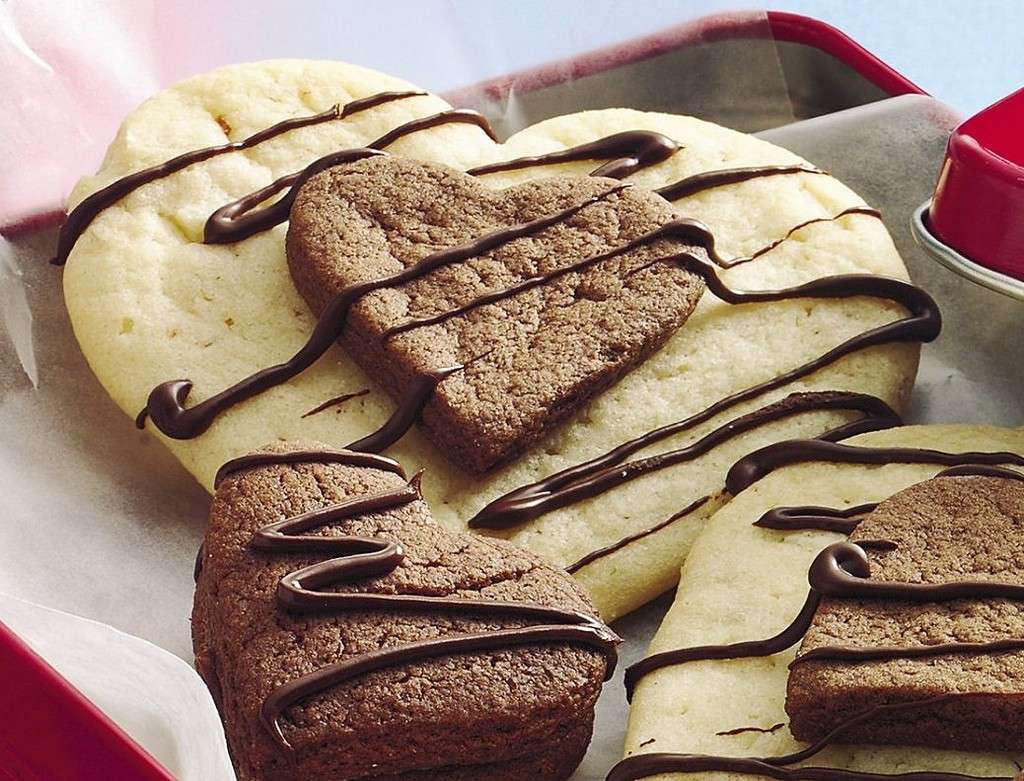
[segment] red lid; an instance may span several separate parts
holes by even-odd
[[[928,216],[930,230],[943,242],[974,262],[1018,279],[1024,279],[1024,88],[984,110],[959,126],[950,138],[945,159]]]
[[[0,779],[63,781],[173,781],[172,776],[113,722],[33,651],[4,624],[0,622]]]

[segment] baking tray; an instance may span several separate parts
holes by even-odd
[[[938,344],[926,347],[912,414],[919,420],[936,420],[958,408],[973,420],[1019,424],[1022,348],[1005,337],[1021,314],[1013,302],[974,285],[927,258],[914,244],[909,229],[912,211],[930,195],[948,134],[959,118],[837,30],[807,17],[768,13],[710,17],[625,44],[454,91],[447,96],[453,103],[479,107],[506,133],[555,114],[615,105],[696,115],[764,135],[829,169],[881,209],[913,276],[945,304],[946,332]],[[18,358],[8,343],[0,344],[0,491],[0,550],[4,551],[0,590],[100,620],[146,638],[191,661],[188,625],[192,594],[191,571],[208,507],[208,496],[153,438],[139,432],[107,399],[76,348],[62,301],[59,274],[46,264],[56,238],[53,230],[20,237],[12,245],[15,268],[21,268],[28,304],[37,320],[35,355],[40,382],[36,391],[19,368]],[[735,80],[693,106],[681,74],[698,73],[713,81],[715,63],[769,47],[784,90],[760,91],[758,78]],[[596,740],[575,778],[600,780],[620,756],[625,704],[620,677],[608,684],[599,704]],[[90,534],[68,539],[46,533],[47,496],[23,486],[17,476],[28,463],[80,507]],[[642,655],[669,602],[669,594],[616,624],[626,638],[618,674]],[[18,419],[43,409],[63,410],[60,421],[42,442],[21,438]],[[118,582],[103,578],[111,551],[121,547],[126,557]],[[883,160],[892,177],[871,176],[864,159]],[[65,456],[82,465],[70,477],[62,467]],[[65,557],[76,562],[73,572],[49,563]],[[131,604],[124,594],[147,594],[146,605]],[[660,85],[638,98],[636,84]],[[53,671],[48,687],[64,686]],[[956,404],[937,403],[952,395]]]

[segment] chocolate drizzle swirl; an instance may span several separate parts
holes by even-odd
[[[881,465],[892,464],[933,464],[947,466],[980,466],[1006,464],[1024,465],[1024,456],[1010,452],[972,452],[954,453],[922,448],[882,447],[857,446],[818,440],[789,440],[764,447],[749,454],[735,463],[728,473],[726,482],[729,492],[736,495],[774,470],[792,464],[815,461],[839,463]]]
[[[383,154],[383,152],[369,148],[355,148],[332,153],[316,160],[301,172],[289,174],[214,211],[205,223],[203,243],[208,244],[220,244],[237,242],[285,222],[288,218],[292,204],[298,192],[308,179],[320,172],[332,167]],[[287,190],[281,198],[266,206],[257,208],[262,203],[278,193]]]
[[[849,662],[875,661],[899,658],[919,658],[957,654],[991,654],[1024,649],[1024,639],[1009,638],[985,642],[951,642],[920,646],[821,646],[804,651],[790,664],[790,668],[809,661],[826,660]],[[874,510],[878,503],[868,503],[840,510],[822,507],[778,507],[767,512],[753,525],[765,528],[782,530],[813,529],[850,533],[857,527],[862,516]],[[1024,481],[1024,474],[1004,467],[968,464],[950,468],[938,473],[935,478],[978,476]]]
[[[675,201],[703,191],[727,185],[735,184],[758,178],[803,173],[821,175],[827,175],[827,172],[807,164],[791,164],[733,168],[709,171],[695,174],[656,189],[656,192],[667,200]]]
[[[693,218],[678,218],[672,226],[672,236],[677,239],[690,242],[703,248],[712,262],[721,269],[728,269],[748,263],[768,253],[790,239],[802,229],[814,224],[837,221],[848,215],[857,214],[881,218],[881,211],[865,205],[860,205],[847,208],[830,217],[824,217],[809,219],[793,227],[785,234],[749,255],[726,259],[717,249],[715,236],[709,227],[701,221]]]
[[[883,599],[919,602],[941,602],[963,599],[999,598],[1024,601],[1024,585],[994,581],[956,581],[940,583],[929,583],[878,581],[871,579],[870,561],[863,547],[853,542],[839,542],[829,546],[813,561],[809,573],[809,582],[813,590],[824,596],[849,599]]]
[[[749,256],[727,259],[720,255],[715,246],[715,239],[709,228],[702,222],[689,218],[680,218],[611,250],[584,258],[544,273],[527,278],[510,287],[482,294],[458,306],[431,316],[413,319],[388,328],[382,336],[386,340],[414,329],[437,325],[486,305],[493,304],[551,282],[570,273],[579,273],[607,260],[617,257],[658,240],[674,239],[702,246],[714,264],[723,269],[727,269],[753,261],[785,242],[801,229],[815,223],[835,221],[848,214],[864,214],[880,217],[880,212],[870,207],[858,206],[847,209],[832,217],[810,219],[792,229],[784,236],[768,244]]]
[[[529,603],[428,595],[336,591],[331,587],[389,574],[402,565],[404,554],[399,543],[378,537],[308,534],[311,530],[371,513],[394,509],[420,499],[419,474],[402,487],[358,497],[263,526],[253,535],[250,548],[269,553],[316,553],[331,557],[284,575],[277,588],[277,602],[282,609],[295,613],[334,613],[345,610],[362,610],[445,611],[474,616],[489,615],[542,623],[486,632],[466,633],[405,643],[345,659],[279,685],[266,697],[260,712],[261,722],[278,747],[291,749],[279,722],[286,709],[303,699],[375,670],[442,655],[501,649],[519,645],[564,642],[581,644],[599,651],[607,658],[607,678],[615,669],[617,636],[596,618],[588,614]],[[231,462],[221,469],[223,475],[261,465],[315,460],[313,450],[288,453],[256,453]],[[374,454],[332,451],[325,454],[327,461],[360,467],[369,466],[400,474],[398,463]]]
[[[258,132],[242,140],[186,152],[158,165],[138,171],[115,181],[84,199],[68,216],[59,232],[56,255],[51,263],[63,266],[77,240],[89,225],[101,212],[140,187],[181,170],[196,163],[205,161],[219,155],[250,148],[289,131],[348,117],[354,114],[394,101],[428,94],[421,91],[399,91],[378,93],[340,106],[336,105],[326,111],[314,115],[287,119]]]
[[[813,218],[800,223],[787,231],[787,233],[747,256],[724,260],[714,250],[714,239],[709,233],[708,253],[714,262],[721,267],[727,269],[748,263],[766,254],[786,242],[803,229],[812,225],[837,221],[849,215],[862,215],[881,219],[881,212],[874,208],[862,205],[847,208],[829,217]]]
[[[877,507],[877,503],[867,503],[842,509],[817,506],[783,506],[774,508],[764,513],[753,525],[762,528],[787,531],[802,530],[819,530],[850,534],[857,528],[863,516],[871,512]],[[934,477],[983,476],[1024,481],[1024,474],[1007,468],[974,464],[949,468],[939,473]]]
[[[603,200],[624,189],[627,185],[619,185],[553,214],[498,230],[458,246],[435,252],[392,275],[351,285],[337,294],[320,315],[313,332],[303,347],[288,361],[257,372],[215,395],[187,409],[183,406],[192,387],[190,380],[173,380],[157,386],[151,393],[140,419],[147,413],[159,430],[171,438],[186,439],[197,436],[208,428],[219,414],[240,402],[294,377],[314,363],[340,336],[345,326],[349,309],[361,298],[371,292],[412,281],[438,268],[477,256],[516,239],[532,235],[569,218],[586,207]],[[400,404],[395,416],[412,421],[417,416]],[[425,400],[420,393],[412,392],[407,398],[417,399],[421,408]]]
[[[690,418],[631,441],[597,459],[559,473],[541,482],[516,490],[485,507],[471,522],[471,527],[504,528],[531,519],[541,512],[561,506],[575,483],[593,477],[599,469],[619,463],[629,454],[659,439],[703,422],[731,407],[806,376],[852,353],[874,345],[905,341],[932,341],[941,329],[941,315],[935,301],[922,289],[897,279],[861,274],[826,277],[796,286],[774,291],[736,291],[726,286],[710,264],[691,254],[681,253],[652,261],[649,265],[661,262],[674,263],[702,277],[712,293],[727,303],[738,304],[821,297],[847,298],[861,295],[885,298],[901,303],[910,311],[910,316],[859,334],[809,362],[764,382],[730,395]],[[676,220],[647,235],[659,237],[685,235],[692,238],[693,221]],[[610,474],[605,480],[616,481]]]
[[[785,726],[785,722],[779,722],[768,728],[757,727],[755,726],[742,727],[716,732],[716,736],[733,736],[752,732],[766,734],[772,734]]]
[[[841,542],[828,546],[814,559],[808,577],[811,589],[803,606],[794,621],[778,634],[765,640],[677,649],[652,655],[627,669],[625,675],[627,698],[631,698],[637,682],[648,673],[666,666],[707,659],[727,659],[772,655],[791,647],[803,637],[809,627],[822,596],[869,599],[893,599],[929,602],[959,599],[998,598],[1024,600],[1024,586],[993,581],[966,581],[932,584],[874,581],[870,579],[870,564],[864,548],[893,549],[890,542],[861,540],[856,543]],[[1024,457],[1009,453],[946,454],[939,451],[906,449],[858,448],[823,440],[794,440],[766,447],[754,454],[780,447],[787,453],[793,452],[792,446],[811,446],[811,450],[838,453],[843,463],[887,463],[883,454],[893,450],[900,459],[896,463],[916,463],[910,457],[918,453],[922,463],[952,462],[956,465],[935,477],[985,476],[1024,481],[1024,475],[1013,470],[989,465],[1010,462],[1024,465]],[[1024,640],[1006,639],[987,643],[949,643],[935,646],[862,648],[844,647],[822,647],[802,655],[793,664],[824,658],[862,660],[939,655],[945,653],[980,653],[1024,649]],[[778,529],[820,529],[845,532],[852,531],[858,522],[852,517],[871,512],[878,505],[864,504],[843,510],[819,507],[782,507],[768,511],[754,525]],[[863,451],[860,461],[850,451]]]
[[[284,452],[255,452],[232,459],[225,463],[218,469],[214,481],[214,489],[218,488],[225,478],[240,471],[270,465],[283,465],[304,463],[335,464],[377,469],[393,473],[405,479],[405,472],[397,461],[379,454],[346,450],[308,450],[304,449]]]
[[[766,777],[784,781],[930,781],[1014,781],[1013,777],[983,777],[937,771],[925,771],[897,774],[864,772],[817,766],[788,767],[809,759],[840,739],[850,728],[879,717],[934,707],[955,698],[958,695],[944,695],[922,700],[877,705],[850,718],[821,739],[802,750],[791,754],[765,758],[737,757],[675,753],[653,753],[630,756],[619,762],[607,775],[606,781],[630,781],[665,773],[725,772]]]
[[[461,247],[438,252],[398,274],[344,289],[321,315],[311,337],[303,348],[285,363],[263,369],[187,410],[184,405],[193,385],[189,380],[173,380],[155,387],[135,422],[141,428],[149,417],[166,436],[182,439],[199,436],[222,411],[304,371],[341,335],[349,307],[367,293],[416,278],[441,265],[465,259],[568,218],[590,201],[548,217],[491,234]],[[204,239],[207,243],[234,242],[285,221],[296,193],[308,178],[331,167],[382,153],[382,148],[411,133],[451,122],[473,123],[495,138],[486,118],[474,111],[455,109],[420,118],[396,127],[365,148],[341,150],[314,161],[302,171],[290,174],[215,211],[206,223]],[[91,219],[86,213],[95,205],[95,213],[141,184],[218,154],[252,146],[294,128],[342,117],[394,100],[425,94],[411,91],[378,94],[314,116],[283,121],[240,142],[191,152],[122,180],[89,198],[69,218],[61,235],[69,247]],[[471,170],[476,175],[572,160],[611,158],[592,174],[620,178],[667,159],[680,147],[664,135],[648,131],[626,131],[565,150],[483,166]],[[777,246],[802,227],[820,219],[808,221],[750,257],[726,261],[716,254],[712,233],[697,220],[676,220],[624,246],[530,279],[510,288],[486,294],[450,312],[397,325],[385,332],[385,339],[415,328],[431,325],[541,285],[561,275],[582,269],[660,239],[680,239],[700,243],[718,265],[725,267],[747,261]],[[798,165],[745,168],[712,172],[688,178],[685,189],[719,186],[761,176],[804,172],[820,174],[820,170]],[[732,303],[803,296],[808,285],[774,293],[737,293],[724,297]],[[708,279],[714,273],[694,257],[680,255],[662,259],[683,266]],[[430,395],[411,393],[416,402],[400,408],[392,422],[414,419]],[[792,373],[752,390],[754,394],[788,382],[796,377]],[[835,295],[875,294],[892,297],[888,290],[866,292],[857,291]],[[721,401],[716,411],[743,400],[736,396]],[[724,285],[716,279],[708,284],[723,298]],[[831,219],[853,212],[875,213],[866,207],[854,207]],[[870,334],[865,334],[863,344],[849,346],[851,350],[874,343]],[[265,207],[260,205],[284,190],[284,195]],[[820,365],[836,359],[830,352]],[[684,182],[676,182],[672,191],[678,191]],[[385,429],[392,437],[396,426]],[[826,287],[820,294],[834,294]]]
[[[936,478],[949,477],[979,476],[1024,481],[1024,473],[1004,467],[975,464],[967,464],[960,466],[955,466],[942,471],[935,475]]]
[[[923,658],[935,656],[971,654],[992,654],[1024,650],[1024,638],[1006,638],[987,642],[951,642],[917,646],[820,646],[803,652],[790,663],[790,669],[805,662],[826,660],[850,662],[877,661],[900,658]]]
[[[478,112],[466,109],[452,109],[412,120],[399,126],[362,148],[346,149],[326,155],[314,161],[301,171],[285,175],[267,186],[220,207],[211,214],[204,227],[204,244],[220,244],[237,242],[287,221],[295,198],[305,182],[318,173],[333,167],[382,153],[384,149],[401,138],[416,132],[450,123],[465,123],[477,125],[493,140],[497,139],[486,118]],[[257,208],[263,202],[282,191],[286,191],[282,197],[267,206]]]
[[[742,391],[690,417],[653,430],[626,442],[600,456],[556,473],[542,480],[516,489],[489,503],[469,521],[470,528],[509,529],[535,519],[548,512],[597,495],[650,472],[695,459],[730,439],[767,423],[804,412],[818,410],[851,410],[863,412],[865,416],[829,436],[848,436],[860,432],[899,425],[900,417],[881,400],[864,394],[835,392],[792,394],[785,399],[736,418],[720,426],[691,445],[654,456],[623,464],[629,456],[642,449],[701,424],[729,407],[761,392],[761,386],[753,386],[758,392]]]
[[[761,528],[790,531],[795,530],[822,530],[849,534],[855,530],[864,515],[873,511],[878,503],[867,503],[842,509],[814,506],[785,506],[773,508],[762,515],[753,525]]]
[[[413,379],[398,405],[393,415],[376,431],[348,445],[349,449],[356,451],[378,452],[385,449],[398,440],[412,427],[440,383],[449,376],[464,369],[463,364],[428,372]]]
[[[590,173],[591,176],[621,179],[645,168],[661,163],[680,150],[679,144],[661,133],[650,131],[635,130],[618,133],[587,143],[565,149],[534,156],[527,156],[471,168],[465,173],[476,176],[568,162],[591,160],[609,160]]]

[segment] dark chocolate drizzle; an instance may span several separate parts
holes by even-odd
[[[730,304],[738,304],[808,298],[869,296],[889,299],[900,303],[910,311],[909,316],[858,334],[813,360],[764,382],[732,394],[687,419],[650,432],[592,460],[560,472],[542,481],[519,488],[488,504],[470,522],[470,527],[498,529],[508,528],[537,517],[545,512],[597,494],[647,471],[669,465],[670,459],[685,460],[688,456],[681,451],[637,462],[644,465],[623,469],[612,469],[632,453],[665,437],[693,427],[738,404],[802,378],[852,353],[875,345],[907,341],[929,342],[936,338],[941,328],[941,317],[937,304],[925,291],[901,280],[880,276],[859,274],[825,277],[793,287],[774,291],[736,291],[726,286],[710,264],[688,252],[653,260],[649,265],[672,262],[702,277],[713,294]],[[654,240],[692,229],[692,221],[676,220],[647,235]],[[898,417],[889,409],[893,422],[888,425],[899,425]],[[725,426],[715,434],[728,438]],[[850,436],[855,432],[846,428],[841,436]],[[733,485],[728,485],[730,493],[736,494]]]
[[[295,450],[284,452],[255,452],[232,459],[225,463],[218,469],[214,481],[214,489],[218,488],[225,478],[240,471],[268,465],[289,465],[302,463],[325,464],[334,463],[357,467],[370,468],[386,471],[405,477],[405,472],[399,463],[392,459],[378,454],[366,452],[355,452],[347,450]]]
[[[829,546],[816,557],[809,570],[810,593],[800,613],[786,629],[768,640],[680,649],[655,655],[626,670],[627,696],[631,698],[636,683],[643,675],[665,666],[700,660],[768,656],[794,646],[809,628],[822,596],[861,599],[890,599],[914,601],[947,601],[966,598],[1000,598],[1024,600],[1024,585],[987,581],[961,581],[933,584],[871,580],[870,560],[860,544],[841,542]],[[881,715],[934,706],[959,695],[944,695],[924,700],[878,705],[848,719],[818,741],[799,751],[783,756],[760,758],[683,754],[652,753],[629,757],[617,764],[608,775],[608,781],[629,781],[661,773],[678,772],[731,772],[766,776],[784,781],[884,781],[896,778],[917,781],[981,781],[973,777],[947,773],[875,774],[821,767],[784,768],[808,759],[839,739],[850,728]],[[795,660],[793,664],[825,658],[849,659],[854,661],[902,656],[923,656],[960,652],[988,652],[1024,649],[1024,641],[1015,639],[984,643],[952,643],[929,647],[858,649],[840,647],[818,649],[821,653],[808,652]]]
[[[288,218],[292,204],[298,192],[309,178],[332,167],[383,154],[381,151],[368,148],[354,148],[340,151],[321,157],[301,172],[285,175],[268,185],[231,202],[215,210],[205,222],[203,243],[208,244],[220,244],[237,242],[285,222]],[[263,207],[258,206],[282,191],[286,191],[282,197]]]
[[[567,642],[585,645],[603,653],[607,660],[606,679],[615,671],[617,635],[592,615],[535,604],[470,598],[366,592],[340,592],[332,589],[339,585],[387,575],[400,566],[405,556],[400,545],[384,538],[306,534],[312,530],[366,514],[396,508],[420,499],[419,475],[400,488],[351,499],[263,526],[255,533],[250,544],[253,549],[273,553],[323,554],[332,557],[286,574],[278,584],[277,599],[280,608],[296,613],[334,613],[345,610],[447,611],[475,616],[490,615],[543,623],[487,632],[457,634],[445,637],[410,642],[353,657],[319,669],[277,686],[264,701],[259,717],[272,739],[283,749],[291,748],[280,727],[282,714],[295,703],[341,683],[386,667],[442,655],[509,648],[517,645]],[[296,453],[270,454],[259,453],[231,462],[230,471],[266,464],[312,460],[309,450]],[[327,454],[329,462],[357,466],[378,465],[392,473],[400,470],[396,462],[371,454],[350,452],[348,461],[336,450]]]
[[[806,221],[795,227],[785,235],[748,256],[730,259],[725,258],[717,252],[714,235],[704,223],[690,218],[679,218],[622,245],[597,255],[587,257],[546,272],[525,279],[509,287],[482,294],[458,306],[427,317],[412,319],[389,328],[382,334],[385,340],[414,329],[437,325],[486,305],[493,304],[543,285],[569,274],[582,272],[602,262],[622,255],[658,240],[673,239],[698,245],[705,249],[712,262],[720,268],[727,269],[752,261],[781,245],[801,229],[814,223],[834,221],[849,214],[867,214],[880,217],[880,212],[870,207],[858,206],[847,209],[832,217],[818,218]]]
[[[744,167],[708,171],[695,174],[656,189],[656,192],[667,200],[674,201],[707,190],[759,178],[781,175],[787,175],[803,173],[819,175],[827,175],[828,172],[807,164],[793,164]]]
[[[1013,600],[1024,600],[1024,585],[995,581],[955,581],[940,583],[928,583],[881,581],[871,579],[870,561],[863,547],[853,542],[838,542],[829,546],[816,557],[809,570],[809,582],[813,590],[824,596],[849,599],[883,599],[919,602],[942,602],[963,599],[999,598]]]
[[[314,161],[301,171],[285,175],[265,187],[244,196],[215,210],[207,220],[204,230],[204,244],[234,243],[288,221],[292,204],[301,188],[312,176],[333,167],[382,153],[384,149],[401,138],[416,132],[450,123],[465,123],[479,126],[493,141],[497,139],[486,118],[478,112],[466,109],[454,109],[415,119],[398,126],[365,147],[338,151],[324,156]],[[282,197],[267,206],[258,206],[281,191],[286,191]]]
[[[900,658],[915,658],[959,654],[990,654],[1024,649],[1024,639],[1011,638],[984,642],[952,642],[921,646],[822,646],[805,651],[790,664],[790,668],[809,661],[828,660],[851,662],[872,661]],[[767,512],[753,525],[765,528],[780,530],[799,530],[816,529],[850,534],[858,526],[863,516],[875,509],[878,503],[868,503],[840,510],[823,507],[778,507]],[[1024,481],[1024,474],[1004,467],[969,464],[950,468],[938,473],[935,478],[951,477],[980,476]]]
[[[404,393],[393,414],[380,428],[368,435],[348,445],[348,449],[356,451],[377,452],[385,449],[402,437],[413,425],[441,382],[449,376],[464,369],[462,364],[442,369],[430,371],[413,379]]]
[[[779,722],[767,728],[752,726],[742,727],[715,732],[716,736],[733,736],[741,734],[755,732],[753,733],[772,734],[785,726],[785,722]]]
[[[351,285],[339,292],[325,308],[306,344],[289,361],[258,371],[223,391],[187,409],[183,406],[192,387],[190,380],[173,380],[159,385],[151,392],[145,411],[160,431],[175,439],[188,439],[203,433],[223,411],[240,402],[294,377],[314,363],[340,336],[345,326],[349,310],[360,298],[374,291],[412,281],[438,268],[478,256],[516,239],[532,235],[569,218],[588,206],[603,200],[624,189],[627,185],[619,185],[553,214],[498,230],[458,246],[435,252],[392,275]],[[395,417],[413,420],[416,416],[400,405]],[[407,397],[423,402],[419,393],[411,393]]]
[[[877,503],[867,503],[842,509],[814,506],[785,506],[773,508],[762,515],[753,525],[758,527],[777,530],[821,530],[849,534],[855,530],[864,515],[871,512],[877,507]]]
[[[369,389],[363,389],[359,391],[341,394],[335,397],[331,398],[311,409],[302,415],[301,418],[311,417],[331,408],[337,407],[353,399],[361,397],[369,394]]]
[[[804,651],[790,663],[789,668],[808,662],[828,660],[846,662],[878,661],[901,658],[923,658],[937,656],[975,654],[992,654],[1024,650],[1024,638],[1005,638],[997,640],[982,642],[951,642],[917,646],[821,646]]]
[[[1024,481],[1024,473],[1004,467],[976,464],[968,464],[960,466],[954,466],[936,474],[935,478],[950,477],[979,476]]]
[[[702,247],[712,262],[720,268],[727,269],[748,263],[768,253],[793,237],[797,232],[813,224],[836,221],[848,215],[858,214],[881,218],[881,212],[864,204],[848,208],[830,217],[812,218],[793,227],[783,236],[773,241],[749,255],[732,258],[726,258],[718,251],[714,234],[704,222],[693,218],[679,218],[671,224],[671,237]]]
[[[837,221],[846,216],[857,214],[881,219],[881,212],[874,208],[862,205],[847,208],[832,216],[809,219],[793,227],[783,236],[771,242],[748,256],[726,259],[721,258],[714,248],[714,238],[709,231],[707,244],[709,257],[719,266],[727,269],[748,263],[768,253],[792,238],[798,232],[811,225]]]
[[[789,440],[761,448],[737,461],[729,471],[726,482],[729,492],[736,495],[774,470],[792,464],[815,461],[875,465],[898,464],[933,464],[947,466],[980,466],[1006,464],[1024,465],[1024,456],[1010,452],[974,452],[952,453],[930,449],[918,448],[857,446],[818,440]]]
[[[925,771],[895,774],[865,772],[817,766],[786,767],[805,761],[840,739],[851,728],[875,718],[932,707],[954,699],[956,695],[944,695],[927,699],[878,705],[861,712],[842,723],[824,737],[800,751],[785,755],[764,758],[738,757],[675,753],[653,753],[630,756],[615,764],[605,781],[630,781],[665,773],[726,772],[766,777],[786,781],[1013,781],[1013,777],[984,777],[936,771]]]
[[[567,572],[574,574],[587,565],[622,549],[630,544],[660,531],[674,523],[678,520],[691,514],[709,501],[710,496],[705,496],[698,499],[679,511],[655,525],[623,538],[613,543],[587,554],[566,568]]]
[[[345,118],[362,111],[393,101],[428,94],[420,90],[378,93],[340,106],[336,105],[326,111],[314,115],[287,119],[258,132],[242,140],[186,152],[163,163],[134,173],[117,180],[89,196],[71,211],[60,230],[55,258],[51,262],[56,265],[63,265],[77,240],[93,220],[104,210],[140,187],[193,165],[219,155],[253,147],[279,135],[299,128]]]
[[[864,417],[827,434],[832,439],[901,424],[900,416],[881,400],[864,394],[835,392],[792,394],[783,401],[771,404],[727,422],[689,446],[621,465],[630,455],[663,439],[693,428],[733,405],[759,394],[766,383],[737,393],[688,418],[653,430],[626,442],[600,456],[556,473],[542,480],[514,490],[490,502],[469,521],[469,528],[508,529],[535,519],[548,512],[597,495],[645,474],[699,457],[731,438],[769,422],[807,411],[835,409],[854,410],[864,412]]]
[[[202,571],[205,555],[205,545],[201,543],[197,551],[194,563],[193,572],[194,581],[196,584]]]
[[[823,596],[853,599],[885,599],[924,602],[995,598],[1024,600],[1024,585],[992,581],[956,581],[936,584],[871,580],[870,561],[864,548],[893,549],[891,541],[862,541],[831,544],[814,559],[808,577],[811,588],[801,611],[789,626],[768,640],[678,649],[653,655],[625,670],[626,698],[631,699],[637,682],[645,675],[662,667],[700,660],[768,656],[792,647],[805,635]],[[897,778],[912,781],[994,781],[984,778],[945,773],[876,774],[822,767],[783,767],[809,759],[851,727],[876,716],[882,709],[898,710],[937,704],[956,695],[947,695],[923,701],[882,705],[855,716],[806,749],[780,758],[745,758],[683,754],[648,754],[629,757],[616,765],[608,775],[608,781],[629,781],[668,772],[729,772],[765,776],[786,781],[890,781]],[[809,460],[827,460],[845,463],[936,463],[953,465],[935,477],[981,476],[1023,481],[1024,474],[995,464],[1012,463],[1024,465],[1024,458],[1014,453],[975,453],[951,454],[933,450],[906,448],[858,448],[820,440],[797,440],[775,444],[744,458],[730,483],[730,490],[742,490],[778,466]],[[823,646],[801,653],[788,666],[828,660],[852,663],[961,654],[988,654],[1024,651],[1024,638],[1005,638],[986,642],[952,642],[923,646]],[[857,522],[853,517],[872,510],[875,505],[868,504],[841,510],[816,507],[777,508],[764,515],[756,524],[770,528],[822,528],[832,531],[852,531]]]
[[[724,660],[770,656],[785,650],[799,642],[810,626],[822,596],[812,589],[796,618],[783,630],[770,638],[729,644],[718,644],[676,649],[654,654],[626,668],[624,679],[628,701],[632,700],[636,685],[643,677],[661,668],[702,660]]]
[[[192,386],[189,380],[173,380],[156,387],[135,421],[142,428],[148,416],[165,435],[183,439],[201,435],[224,410],[304,371],[341,335],[348,310],[361,296],[378,289],[411,280],[440,265],[462,260],[570,217],[583,206],[614,193],[614,189],[577,207],[483,237],[466,245],[436,253],[396,275],[346,288],[327,306],[305,346],[287,362],[261,370],[187,410],[183,407]],[[286,220],[296,193],[308,178],[330,167],[381,153],[381,149],[409,133],[450,122],[471,122],[495,137],[485,119],[475,111],[450,110],[402,124],[363,149],[348,149],[328,155],[256,192],[218,209],[207,222],[205,240],[212,243],[235,241]],[[620,177],[668,158],[679,146],[660,134],[632,130],[549,155],[523,158],[473,170],[483,173],[567,160],[607,156],[614,158],[593,173]],[[718,263],[728,266],[747,259],[725,261],[717,256],[710,231],[696,220],[676,220],[623,246],[525,281],[509,289],[486,294],[452,311],[395,326],[384,333],[385,338],[418,327],[433,324],[529,289],[659,239],[679,239],[701,243]],[[716,294],[733,303],[819,295],[875,294],[900,300],[914,298],[902,291],[894,295],[889,287],[906,284],[880,278],[865,291],[858,288],[854,276],[833,278],[848,280],[855,290],[843,292],[807,285],[782,291],[740,294],[726,289],[706,264],[685,252],[657,262],[674,262],[704,277]],[[760,169],[739,169],[703,177],[709,187],[749,178],[803,170],[807,167],[779,166]],[[342,116],[405,95],[385,93],[337,112]],[[752,395],[804,375],[791,372],[752,391]],[[876,331],[861,335],[862,343],[845,345],[850,351],[878,342]],[[800,367],[806,374],[839,357],[833,350],[816,365]],[[396,414],[396,419],[414,419],[420,410],[402,406]],[[751,396],[734,396],[721,402],[720,410]],[[267,206],[258,205],[287,188],[285,194]],[[790,236],[792,232],[749,258],[766,252]],[[914,338],[903,332],[894,338]],[[865,211],[868,207],[856,207],[849,211]]]
[[[680,150],[679,144],[663,134],[652,131],[635,130],[618,133],[584,144],[540,155],[522,157],[468,169],[467,174],[476,176],[568,162],[588,160],[609,160],[589,174],[595,176],[621,179],[645,168],[661,163]]]

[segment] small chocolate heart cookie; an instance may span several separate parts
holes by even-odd
[[[472,177],[441,165],[381,156],[330,169],[308,180],[294,202],[287,238],[288,262],[297,288],[318,316],[342,290],[418,267],[396,283],[366,293],[349,309],[342,342],[358,363],[397,398],[418,378],[455,366],[465,367],[444,377],[423,411],[422,422],[438,448],[466,470],[477,474],[511,459],[658,348],[686,320],[703,292],[703,281],[688,272],[652,260],[669,254],[697,248],[666,238],[619,253],[624,245],[672,219],[672,206],[653,193],[604,178],[550,177],[496,191]]]
[[[507,542],[448,531],[434,520],[419,493],[418,476],[408,481],[396,461],[372,454],[284,444],[231,461],[222,470],[200,559],[192,623],[197,666],[218,702],[240,780],[269,781],[276,779],[502,780],[561,779],[570,775],[589,744],[596,701],[604,678],[612,672],[617,637],[594,616],[592,605],[572,577]]]

